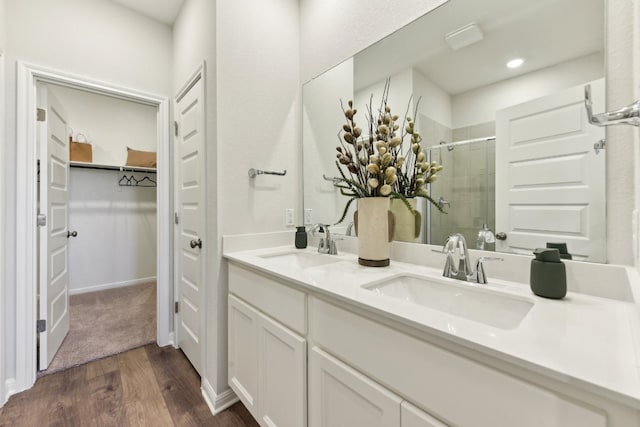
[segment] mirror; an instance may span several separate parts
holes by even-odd
[[[340,217],[347,200],[333,185],[332,178],[339,176],[335,163],[340,128],[345,120],[339,102],[354,99],[354,107],[363,112],[355,119],[365,126],[365,107],[371,97],[376,107],[386,80],[390,78],[389,105],[401,117],[420,100],[415,119],[428,159],[444,165],[435,182],[429,185],[429,195],[448,212],[442,215],[431,203],[417,203],[424,220],[416,243],[442,244],[448,235],[457,231],[465,236],[469,247],[528,254],[549,242],[566,244],[574,259],[606,263],[604,168],[605,151],[593,148],[604,136],[604,130],[587,124],[583,104],[583,85],[591,83],[594,93],[595,111],[604,110],[604,0],[485,0],[451,0],[303,85],[303,161],[305,222],[334,224]],[[334,232],[347,232],[351,213],[343,223],[332,228]],[[521,58],[521,64],[507,62]]]

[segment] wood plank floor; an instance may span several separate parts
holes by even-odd
[[[161,348],[153,344],[50,375],[39,378],[33,388],[13,396],[0,411],[0,427],[89,426],[201,426],[224,427],[253,427],[258,425],[245,408],[239,403],[213,417],[200,392],[200,378],[181,351],[170,347]]]

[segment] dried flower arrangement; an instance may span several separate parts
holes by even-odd
[[[402,200],[407,208],[415,215],[416,211],[406,199],[417,197],[425,198],[441,212],[445,213],[441,206],[429,196],[426,185],[436,180],[436,175],[443,167],[435,162],[426,162],[426,156],[421,146],[422,137],[415,128],[415,123],[412,117],[408,116],[409,106],[404,116],[406,127],[402,127],[399,116],[393,114],[387,102],[389,92],[390,80],[386,80],[380,104],[375,117],[372,105],[372,96],[367,107],[368,136],[364,136],[362,129],[357,126],[354,118],[358,111],[353,106],[353,101],[348,101],[348,109],[341,103],[346,122],[338,134],[340,145],[336,147],[337,153],[336,163],[341,177],[337,179],[334,185],[340,189],[341,194],[349,198],[338,224],[344,220],[351,204],[358,198],[371,197],[389,197]],[[418,112],[419,98],[414,110],[414,117]],[[410,144],[403,144],[408,135]]]

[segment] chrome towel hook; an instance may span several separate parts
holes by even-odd
[[[591,87],[589,84],[584,87],[585,93],[585,100],[584,102],[589,122],[590,123],[597,126],[604,126],[626,124],[636,126],[640,126],[640,100],[637,101],[627,106],[615,111],[602,113],[593,115],[592,110]]]
[[[327,174],[323,174],[322,176],[324,181],[329,181],[333,182],[334,185],[340,183],[341,179],[342,178],[336,177],[330,177],[325,175]]]

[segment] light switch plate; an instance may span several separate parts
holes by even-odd
[[[312,215],[312,209],[308,208],[306,209],[304,209],[304,225],[311,225],[313,224]]]

